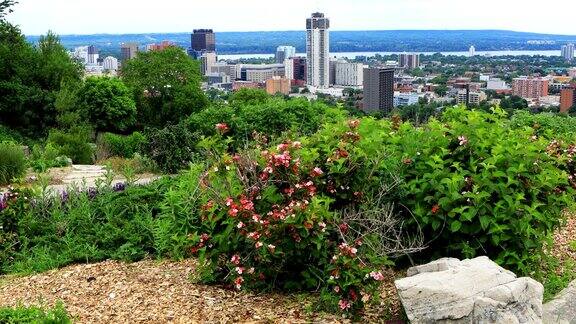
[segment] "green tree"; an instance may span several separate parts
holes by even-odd
[[[10,8],[17,3],[16,1],[12,0],[2,0],[4,1],[0,1],[0,19],[3,19],[8,13],[12,13],[14,11]]]
[[[239,106],[248,104],[251,105],[260,104],[266,102],[270,97],[264,90],[260,89],[255,89],[245,88],[237,91],[231,96],[230,100],[231,106]]]
[[[136,102],[140,126],[148,126],[161,127],[167,124],[174,124],[185,118],[191,114],[200,111],[208,105],[208,101],[200,87],[202,77],[200,73],[200,64],[186,55],[182,50],[176,47],[170,47],[164,50],[141,53],[134,59],[128,61],[122,72],[122,78],[126,85],[133,91]]]
[[[97,131],[124,132],[135,125],[136,121],[136,106],[130,91],[120,79],[107,77],[90,77],[85,82],[78,94],[78,107],[82,114]]]

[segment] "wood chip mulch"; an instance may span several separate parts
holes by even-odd
[[[21,278],[9,277],[0,278],[0,306],[33,305],[50,306],[59,301],[63,302],[68,312],[80,323],[196,323],[201,322],[224,323],[240,322],[288,323],[321,322],[328,323],[347,322],[336,315],[312,313],[308,310],[313,302],[314,296],[281,295],[272,293],[258,294],[239,292],[193,283],[190,279],[194,272],[195,260],[188,260],[177,262],[144,260],[140,262],[129,264],[113,261],[84,265],[76,265],[36,275]],[[400,312],[392,278],[386,285],[382,306],[368,311],[364,320],[368,322],[383,322],[382,313],[394,314]]]
[[[551,248],[551,253],[562,261],[569,261],[576,262],[576,213],[572,213],[567,215],[567,221],[565,225],[560,229],[554,233],[554,242],[552,250]]]

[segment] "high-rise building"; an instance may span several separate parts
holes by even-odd
[[[285,60],[296,56],[296,48],[292,46],[279,46],[276,51],[275,57],[276,61],[276,63],[284,63]]]
[[[294,58],[284,59],[285,73],[285,78],[289,80],[294,80]]]
[[[562,113],[569,112],[571,108],[576,107],[576,85],[573,85],[569,88],[561,90],[560,103],[560,112]]]
[[[206,52],[200,57],[201,63],[201,68],[203,75],[207,75],[207,74],[211,73],[212,68],[217,62],[217,56],[215,52]]]
[[[394,76],[395,68],[387,68],[373,67],[371,68],[365,68],[363,77],[364,91],[364,103],[363,107],[364,111],[369,112],[380,111],[384,113],[390,112],[394,107]]]
[[[336,62],[335,71],[335,84],[342,86],[363,86],[363,73],[364,65],[361,63],[351,63],[341,60]]]
[[[415,69],[419,67],[420,65],[420,54],[416,54],[412,53],[408,54],[404,53],[399,55],[399,59],[398,64],[399,62],[399,67],[411,69]]]
[[[566,61],[570,61],[574,60],[575,54],[575,45],[571,43],[570,44],[564,45],[562,46],[561,51],[561,55]]]
[[[216,40],[215,35],[212,29],[196,29],[191,36],[191,47],[193,51],[200,52],[216,52]]]
[[[114,71],[118,70],[118,61],[115,57],[109,56],[103,60],[103,65],[102,63],[104,70],[106,70]]]
[[[329,60],[329,85],[331,85],[331,86],[336,84],[336,64],[339,60],[339,59],[335,57],[331,57]]]
[[[329,72],[329,36],[330,20],[322,13],[313,13],[311,17],[307,19],[306,23],[307,33],[307,82],[310,86],[322,88],[325,88],[329,86],[330,77]]]
[[[470,46],[469,51],[469,56],[472,57],[476,55],[476,51],[475,46],[471,45],[473,46]]]
[[[291,88],[291,84],[290,80],[277,76],[273,77],[273,78],[266,80],[266,92],[271,95],[275,95],[279,93],[286,95],[290,94]]]
[[[294,82],[292,82],[296,85],[302,86],[306,84],[307,78],[307,65],[306,58],[300,57],[294,57],[293,59],[292,57],[293,65],[293,78]]]
[[[123,64],[128,60],[135,58],[138,52],[138,44],[136,43],[122,43],[121,46],[121,58],[122,64]]]
[[[237,71],[240,75],[236,78],[244,81],[248,81],[260,83],[263,83],[270,79],[274,77],[285,77],[285,68],[284,64],[243,64],[237,66]]]
[[[542,97],[548,96],[549,81],[547,79],[539,77],[538,78],[532,77],[520,77],[513,79],[512,92],[513,95],[519,96],[525,99],[538,99]]]

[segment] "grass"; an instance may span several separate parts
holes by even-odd
[[[55,307],[46,309],[42,307],[32,306],[27,307],[22,305],[13,308],[5,307],[0,309],[0,323],[14,324],[19,323],[50,324],[62,324],[73,323],[69,316],[62,303],[58,303]]]

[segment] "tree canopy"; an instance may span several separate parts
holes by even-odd
[[[183,51],[176,47],[170,47],[164,50],[141,53],[135,58],[127,62],[122,71],[122,77],[127,86],[133,91],[138,111],[138,122],[145,126],[162,126],[168,123],[176,123],[193,113],[201,110],[208,105],[208,101],[200,86],[202,77],[200,71],[200,63],[192,59]]]

